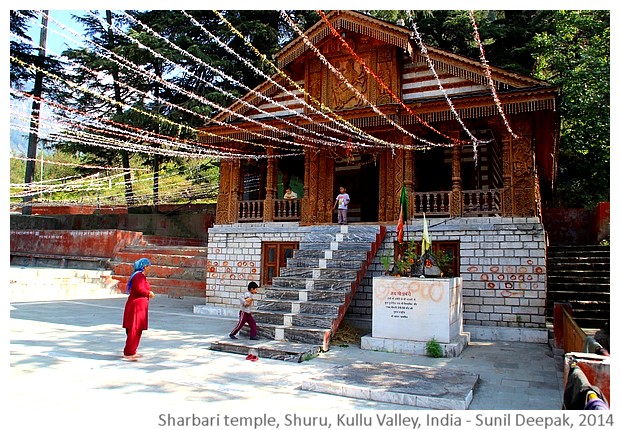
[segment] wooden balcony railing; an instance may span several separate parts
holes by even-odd
[[[420,216],[424,214],[432,216],[500,216],[503,210],[502,201],[502,189],[491,189],[487,190],[466,190],[460,191],[461,201],[461,213],[454,213],[451,207],[452,195],[453,191],[441,191],[419,192],[414,193],[413,216]]]
[[[239,202],[238,222],[263,222],[264,204],[264,200],[246,200]]]
[[[462,205],[462,215],[467,216],[471,215],[478,216],[493,216],[502,214],[502,189],[490,189],[488,190],[467,190],[461,191]]]
[[[460,191],[461,201],[461,212],[457,214],[451,212],[452,191],[440,191],[418,192],[414,193],[412,208],[413,216],[423,216],[421,215],[446,217],[457,216],[501,216],[503,212],[503,189],[490,189],[488,190],[468,190]],[[273,200],[273,219],[265,220],[265,200],[248,200],[239,202],[238,222],[297,221],[301,221],[301,199],[286,200],[282,199]]]
[[[254,222],[277,221],[299,221],[301,218],[301,199],[292,199],[288,200],[282,199],[273,200],[274,205],[273,216],[273,220],[268,220],[264,219],[264,208],[265,200],[248,200],[239,202],[238,222]]]
[[[421,215],[424,213],[428,214],[437,215],[450,216],[450,198],[451,192],[447,191],[432,191],[430,192],[418,192],[414,193],[414,203],[413,207],[414,215],[418,214]]]
[[[274,201],[274,221],[299,221],[301,218],[301,199],[279,199]]]

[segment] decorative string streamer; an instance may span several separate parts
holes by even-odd
[[[136,72],[173,90],[179,91],[194,99],[198,98],[199,101],[206,104],[211,104],[218,109],[227,109],[213,103],[206,99],[198,96],[164,80],[152,73],[144,71],[143,68],[137,65],[93,42],[89,42],[99,49],[96,53],[102,57],[114,62],[118,65],[131,71]],[[144,111],[132,106],[117,102],[99,94],[92,92],[87,88],[81,87],[80,90],[90,93],[97,97],[116,105],[120,104],[122,107],[133,110],[151,118],[182,128],[186,128],[196,133],[201,131],[182,124],[174,123],[163,116]],[[275,138],[273,137],[252,132],[247,133],[256,135],[262,139],[266,138],[290,145],[291,144],[296,145],[297,143]],[[267,147],[269,146],[255,142],[249,142],[223,136],[212,135],[224,139],[259,146]],[[241,131],[245,131],[236,126],[215,121],[206,117],[202,117],[206,120],[217,123],[221,125]],[[118,61],[108,55],[104,55],[101,51],[108,52],[115,57],[119,59]],[[182,110],[179,106],[173,105],[166,101],[161,101]],[[74,88],[76,85],[64,80],[68,85]],[[114,31],[119,32],[118,28],[111,26]],[[257,158],[257,155],[253,155],[249,158]],[[63,24],[57,23],[62,28],[64,28]],[[101,23],[107,26],[106,22]],[[195,115],[195,112],[188,111]],[[63,80],[62,78],[56,77],[58,79]],[[95,15],[97,19],[101,19]],[[126,36],[121,32],[120,34]]]
[[[261,60],[265,64],[269,65],[276,73],[287,81],[291,85],[304,95],[303,103],[308,108],[322,117],[354,133],[360,137],[368,141],[372,141],[381,145],[388,145],[386,142],[359,129],[318,100],[300,86],[255,47],[251,43],[244,35],[240,32],[217,10],[213,10],[222,22],[254,52]],[[294,95],[284,87],[282,87],[270,77],[261,72],[261,75],[278,87],[287,92],[287,94]],[[305,102],[305,97],[321,108],[317,110],[312,104]],[[326,115],[323,111],[330,113],[333,118]]]
[[[353,91],[356,97],[371,108],[376,113],[382,117],[387,122],[404,134],[428,145],[428,147],[441,146],[454,146],[451,144],[441,144],[432,142],[418,136],[406,130],[392,120],[379,110],[379,108],[372,103],[356,88],[343,76],[341,72],[334,67],[323,55],[319,50],[298,27],[283,9],[279,12],[284,19],[301,37],[304,42],[316,55],[325,66],[334,74],[338,77],[339,81],[345,84],[349,90]],[[400,145],[389,143],[389,145],[392,149],[397,148],[410,149],[410,145]]]
[[[317,10],[316,12],[320,15],[322,19],[326,24],[334,36],[339,40],[341,44],[358,63],[360,63],[364,70],[375,79],[375,80],[390,96],[396,102],[405,109],[408,113],[416,118],[425,126],[434,132],[447,139],[455,142],[456,143],[463,143],[462,141],[453,138],[444,134],[432,126],[417,114],[398,97],[387,85],[383,80],[383,79],[376,75],[374,72],[356,52],[351,47],[337,30],[331,23],[323,11]]]
[[[445,90],[435,69],[434,64],[423,41],[409,10],[407,13],[410,19],[414,33],[416,42],[426,60],[429,67],[433,74],[438,85],[439,90],[441,91],[457,121],[470,137],[473,144],[474,161],[477,166],[478,155],[477,148],[479,143],[489,143],[487,142],[482,142],[474,136],[468,128],[467,128],[458,114],[450,98]]]
[[[183,55],[188,57],[225,79],[253,94],[279,107],[285,111],[302,118],[311,123],[312,119],[302,114],[283,105],[279,102],[264,95],[250,88],[238,81],[206,63],[174,44],[142,22],[129,14],[125,13],[133,22],[137,23],[154,36],[158,37]],[[323,139],[327,139],[332,140],[341,144],[346,144],[345,141],[329,136],[323,135],[312,130],[306,129],[281,117],[270,112],[265,111],[228,92],[188,70],[178,65],[147,47],[146,47],[152,54],[172,64],[189,75],[194,77],[206,85],[242,104],[251,109],[255,109],[261,113],[277,120],[289,126],[300,130],[305,133],[311,133]],[[193,24],[200,27],[210,38],[245,63],[256,73],[263,73],[246,60],[239,56],[218,38],[211,33],[192,17],[183,11]],[[313,141],[319,144],[324,145],[328,143],[324,140],[311,139],[291,133],[293,137],[297,137],[306,140]],[[294,94],[290,93],[297,101],[301,101]],[[137,41],[129,36],[126,36],[136,43]],[[247,116],[240,117],[247,120]],[[220,106],[221,111],[226,109]],[[234,114],[239,118],[240,114]],[[286,130],[279,131],[288,133]]]
[[[479,33],[473,10],[469,10],[470,21],[472,22],[474,39],[476,40],[480,51],[480,57],[483,69],[493,96],[494,101],[498,108],[500,114],[508,131],[515,139],[520,138],[512,130],[503,110],[491,73],[491,69],[485,56],[484,49]]]

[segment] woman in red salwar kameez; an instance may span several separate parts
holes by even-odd
[[[123,320],[123,326],[126,330],[127,337],[124,352],[124,359],[136,362],[139,357],[137,350],[140,342],[142,331],[148,329],[148,312],[149,300],[155,296],[151,289],[145,275],[145,269],[151,265],[150,261],[146,258],[141,258],[134,263],[134,271],[127,284],[127,292],[129,296],[125,306]]]

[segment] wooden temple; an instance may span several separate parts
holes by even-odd
[[[553,189],[556,170],[559,122],[557,108],[558,88],[539,80],[490,66],[487,70],[482,62],[428,46],[423,53],[410,30],[354,11],[331,11],[326,18],[355,54],[351,53],[323,19],[277,53],[274,63],[287,75],[276,74],[221,113],[202,129],[201,142],[263,154],[256,159],[221,159],[216,225],[249,222],[298,221],[302,226],[334,222],[333,202],[340,186],[344,186],[351,197],[348,222],[394,222],[399,218],[401,187],[408,191],[410,216],[456,217],[473,216],[535,217]],[[299,198],[283,200],[284,186],[291,186]],[[498,98],[493,95],[488,79],[489,70]]]

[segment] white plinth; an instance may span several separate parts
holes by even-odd
[[[433,338],[440,343],[449,343],[462,335],[462,278],[419,278],[397,277],[374,277],[373,282],[373,305],[372,338],[382,338],[426,342]]]

